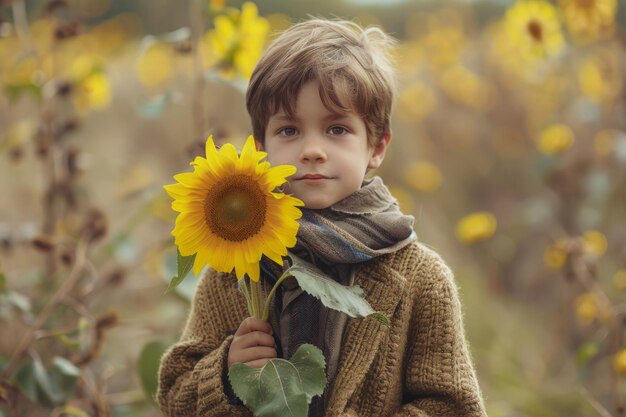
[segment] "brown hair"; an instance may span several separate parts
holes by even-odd
[[[252,121],[253,135],[263,143],[265,139],[265,131],[270,117],[282,109],[289,117],[293,115],[299,91],[306,82],[314,80],[319,83],[320,97],[324,105],[331,111],[352,111],[361,117],[366,125],[369,145],[374,147],[390,129],[390,118],[395,90],[395,76],[388,52],[395,41],[378,28],[370,27],[363,29],[354,22],[313,19],[292,26],[275,39],[258,62],[251,77],[246,96],[247,109]]]

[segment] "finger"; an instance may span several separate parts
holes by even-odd
[[[247,317],[241,324],[237,330],[235,334],[236,336],[241,335],[252,332],[257,331],[263,332],[269,334],[273,334],[272,328],[268,322],[263,320],[252,318],[254,317]]]
[[[261,368],[270,360],[268,359],[260,359],[256,360],[245,363],[247,365],[254,368]]]
[[[237,349],[242,349],[259,346],[275,347],[276,345],[274,338],[270,335],[259,331],[249,333],[245,334],[234,339],[233,340],[232,344],[234,344]]]
[[[256,360],[276,358],[277,357],[276,350],[270,347],[256,347],[254,348],[244,349],[237,352],[236,353],[233,358],[233,362],[247,363]]]

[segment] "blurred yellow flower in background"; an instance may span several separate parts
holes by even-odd
[[[487,108],[489,103],[489,91],[488,84],[482,78],[463,67],[458,65],[454,65],[444,70],[440,77],[440,83],[445,93],[452,99],[458,102],[466,105],[470,107],[483,110]]]
[[[608,245],[607,239],[605,235],[600,232],[594,230],[590,230],[585,232],[582,236],[584,247],[583,245],[585,251],[599,257],[605,253],[607,249]]]
[[[216,16],[214,22],[214,29],[207,34],[209,43],[212,47],[214,55],[220,61],[216,64],[222,69],[224,75],[238,75],[249,80],[256,63],[263,52],[270,27],[266,19],[258,15],[258,9],[254,3],[247,2],[242,5],[241,12],[237,9],[229,9],[227,13]]]
[[[434,92],[426,84],[415,82],[401,90],[398,100],[398,108],[397,113],[399,118],[403,121],[409,123],[419,123],[427,117],[433,111],[437,104],[437,99]]]
[[[544,252],[544,264],[549,268],[555,270],[562,268],[565,264],[568,254],[568,247],[569,245],[567,239],[559,239],[548,246]]]
[[[211,136],[206,141],[206,158],[198,157],[190,164],[194,166],[194,172],[175,175],[176,184],[166,185],[165,189],[174,200],[171,207],[179,213],[172,234],[182,257],[196,254],[193,269],[196,276],[207,263],[217,271],[231,273],[234,269],[239,280],[247,274],[251,280],[258,282],[260,275],[259,261],[263,255],[283,266],[282,256],[287,255],[287,248],[295,246],[301,211],[296,207],[303,205],[302,201],[288,195],[272,192],[278,187],[285,183],[287,177],[295,173],[295,167],[287,165],[271,167],[269,162],[260,162],[268,154],[256,151],[253,136],[248,137],[239,157],[234,146],[228,142],[217,151]]]
[[[513,48],[523,58],[532,59],[542,59],[554,56],[560,53],[565,45],[560,23],[556,8],[547,1],[537,0],[524,0],[516,3],[508,9],[504,20],[507,39]]]
[[[620,290],[626,290],[626,268],[622,268],[617,271],[614,275],[612,279],[613,286],[617,289]]]
[[[622,375],[626,375],[626,349],[621,349],[621,350],[617,352],[613,358],[613,366],[616,372],[617,372]]]
[[[162,83],[168,80],[171,76],[173,72],[173,66],[174,54],[171,47],[159,43],[149,46],[140,58],[136,66],[136,71],[140,81],[147,86],[154,86]]]
[[[536,142],[539,150],[546,155],[553,155],[561,153],[570,148],[574,142],[574,135],[572,131],[568,126],[561,124],[555,124],[544,129],[539,135]]]
[[[423,162],[417,162],[411,165],[407,170],[405,174],[405,181],[414,189],[421,192],[432,192],[436,190],[441,186],[442,180],[442,176],[438,167],[429,162],[421,161]]]
[[[576,315],[578,320],[580,324],[586,325],[592,323],[595,319],[599,317],[600,309],[599,303],[596,293],[589,292],[581,295],[576,298],[575,303],[575,307]]]
[[[96,72],[87,77],[81,85],[81,89],[86,99],[85,104],[92,109],[101,110],[107,107],[111,101],[111,90],[109,81],[104,74],[100,72]]]
[[[578,75],[579,85],[582,93],[588,98],[598,103],[609,102],[619,97],[623,88],[623,81],[620,68],[620,59],[617,54],[619,53],[612,49],[606,48],[596,50],[595,54],[591,55],[584,61],[579,70]]]
[[[462,218],[456,225],[456,237],[462,242],[467,243],[471,243],[487,239],[493,235],[497,228],[497,221],[495,217],[492,213],[484,211],[472,213]]]
[[[559,6],[562,12],[565,24],[573,36],[575,40],[584,41],[590,41],[606,37],[612,34],[614,29],[614,22],[617,11],[617,0],[559,0]]]

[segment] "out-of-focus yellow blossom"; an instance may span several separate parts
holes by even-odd
[[[209,0],[209,5],[210,9],[215,11],[222,10],[225,6],[226,1],[224,0]]]
[[[415,206],[413,200],[411,193],[401,187],[397,186],[390,186],[390,192],[397,201],[399,205],[401,210],[405,213],[410,214],[414,213]]]
[[[549,245],[544,252],[544,264],[549,268],[554,270],[558,270],[564,266],[567,259],[568,247],[568,241],[565,239],[560,239]]]
[[[620,97],[623,85],[619,61],[616,55],[616,52],[610,49],[604,49],[599,51],[585,60],[580,69],[578,75],[580,88],[583,94],[590,99],[599,103],[610,102],[619,97]]]
[[[466,37],[461,27],[448,25],[438,25],[433,23],[429,25],[430,30],[423,40],[426,58],[429,63],[435,67],[435,69],[440,70],[449,66],[458,64],[461,54],[466,42]]]
[[[71,76],[75,81],[80,82],[88,77],[93,73],[101,69],[103,64],[100,58],[92,54],[88,53],[84,53],[77,56],[72,62],[70,66],[70,70]]]
[[[401,91],[398,100],[398,117],[403,121],[409,123],[418,123],[425,119],[433,111],[437,104],[437,99],[432,89],[424,84],[416,82]]]
[[[207,36],[216,57],[219,61],[218,65],[226,76],[238,75],[248,80],[258,60],[263,52],[270,27],[266,19],[258,15],[258,9],[254,3],[247,2],[242,5],[241,12],[237,9],[229,9],[228,13],[216,16],[214,23],[214,30],[210,31]]]
[[[28,142],[34,136],[37,126],[36,120],[29,118],[25,118],[11,125],[7,132],[5,137],[0,136],[0,144],[4,144],[10,149],[20,148]]]
[[[418,41],[407,41],[397,46],[397,67],[399,72],[408,78],[413,77],[418,77],[427,62],[424,45]]]
[[[585,251],[599,257],[605,253],[607,249],[608,245],[607,239],[605,235],[600,232],[591,230],[585,232],[582,236]]]
[[[456,237],[462,242],[467,243],[471,243],[484,240],[492,236],[495,232],[497,228],[497,221],[494,215],[489,212],[483,211],[481,212],[475,212],[464,217],[456,224]]]
[[[483,110],[487,108],[489,104],[490,93],[488,86],[480,77],[461,66],[455,65],[444,70],[440,78],[441,85],[444,91],[449,97],[458,102],[477,109]]]
[[[134,33],[140,33],[141,22],[136,16],[129,13],[123,13],[92,28],[90,31],[91,36],[95,39],[98,45],[98,53],[104,56],[108,56],[118,51],[128,44],[128,37]]]
[[[104,73],[96,72],[85,79],[81,86],[81,88],[86,97],[89,108],[99,110],[107,108],[111,101],[111,93],[110,84]]]
[[[406,182],[414,189],[421,192],[432,192],[436,190],[441,186],[442,180],[442,176],[440,171],[437,166],[429,162],[417,162],[411,165],[406,172],[405,177]]]
[[[537,0],[525,0],[517,2],[506,11],[505,24],[507,39],[511,46],[520,57],[531,60],[548,58],[559,54],[563,49],[565,45],[560,23],[555,7],[547,1]]]
[[[76,6],[81,15],[88,17],[95,17],[100,16],[107,12],[111,6],[111,0],[90,0],[88,1],[80,1],[76,2]]]
[[[586,42],[610,36],[614,30],[614,22],[617,10],[617,0],[560,0],[559,5],[566,25],[575,40]]]
[[[613,284],[614,287],[619,290],[626,290],[626,268],[622,268],[615,273],[612,280]]]
[[[616,353],[613,359],[613,364],[614,368],[619,374],[626,375],[626,349],[622,349]]]
[[[549,155],[553,155],[561,153],[570,148],[574,142],[574,136],[572,131],[568,126],[560,124],[555,124],[543,130],[540,134],[537,140],[537,146],[542,153]]]
[[[609,129],[605,129],[598,132],[594,137],[594,148],[596,152],[599,156],[608,156],[613,152],[615,147],[616,133],[614,130]]]
[[[154,44],[148,48],[140,58],[136,68],[137,74],[141,82],[147,86],[154,86],[162,83],[166,81],[171,77],[173,70],[173,61],[174,57],[172,49],[169,46],[161,44]]]
[[[578,296],[575,302],[575,307],[576,315],[578,320],[581,324],[586,325],[592,323],[595,319],[599,317],[600,309],[599,302],[595,293],[589,292]]]

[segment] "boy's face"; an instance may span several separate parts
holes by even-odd
[[[386,148],[390,140],[390,135],[386,135],[375,148],[368,146],[366,127],[364,121],[357,115],[351,112],[336,115],[324,106],[319,95],[319,86],[317,81],[311,81],[303,85],[298,95],[293,119],[288,118],[282,110],[271,116],[266,127],[264,149],[268,154],[267,160],[273,165],[290,164],[297,168],[297,173],[288,179],[289,185],[284,191],[302,200],[307,208],[316,209],[326,208],[343,199],[359,189],[368,169],[378,168],[383,159]]]

